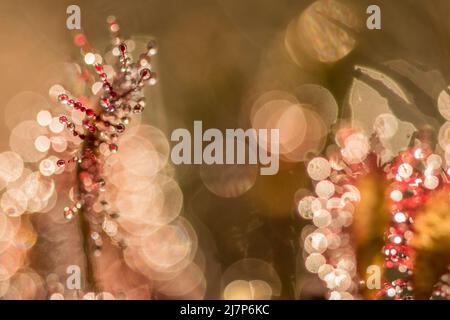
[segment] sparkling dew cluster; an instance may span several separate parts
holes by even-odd
[[[386,270],[395,271],[388,273],[392,276],[387,276],[382,288],[378,296],[394,299],[413,299],[413,285],[411,281],[414,267],[414,251],[411,245],[414,234],[414,222],[417,214],[426,203],[431,192],[448,185],[448,173],[443,169],[444,162],[440,155],[433,153],[429,147],[424,144],[409,149],[403,152],[391,163],[385,167],[386,178],[390,181],[389,190],[389,208],[392,216],[390,228],[386,232],[386,244],[383,249]]]
[[[115,218],[115,213],[108,210],[109,206],[102,195],[106,189],[103,173],[103,165],[109,156],[119,151],[118,142],[120,137],[126,130],[128,125],[132,120],[132,115],[142,113],[146,105],[143,91],[144,85],[154,85],[156,81],[156,74],[152,70],[151,59],[157,52],[156,42],[152,40],[147,44],[147,52],[140,55],[138,61],[134,62],[125,42],[118,34],[118,25],[116,21],[110,21],[110,28],[114,45],[119,57],[113,71],[108,73],[102,63],[103,59],[100,55],[89,52],[85,53],[84,59],[87,64],[92,65],[101,82],[101,86],[97,93],[97,103],[93,106],[89,106],[78,100],[65,90],[58,95],[58,101],[69,111],[76,110],[84,115],[81,126],[75,124],[69,116],[63,115],[59,117],[59,121],[76,137],[82,140],[82,146],[70,159],[58,159],[57,166],[62,168],[71,163],[78,164],[78,178],[80,185],[76,201],[64,209],[65,219],[70,220],[81,210],[87,213],[87,217],[93,230],[92,236],[95,241],[101,231],[107,231],[109,225],[108,221]],[[98,210],[92,210],[94,205],[100,205],[104,208],[103,215],[98,216]],[[89,216],[89,213],[97,212],[94,216]],[[114,242],[121,243],[116,238]]]
[[[94,96],[86,97],[79,95],[75,97],[59,85],[51,87],[51,96],[57,98],[65,112],[59,118],[58,125],[67,129],[64,134],[74,141],[73,146],[66,154],[67,158],[53,160],[59,172],[76,172],[77,184],[68,192],[73,204],[64,208],[64,218],[70,221],[78,215],[84,232],[89,236],[89,257],[93,252],[92,269],[93,287],[87,288],[96,290],[95,283],[102,283],[103,293],[87,292],[82,299],[104,299],[104,293],[109,298],[149,299],[159,295],[167,297],[202,297],[205,291],[205,281],[202,269],[193,261],[197,251],[197,240],[195,232],[188,221],[179,216],[182,209],[183,195],[168,165],[170,149],[169,143],[163,132],[153,126],[141,124],[140,119],[145,107],[144,86],[156,84],[156,76],[152,66],[152,58],[157,52],[157,45],[152,39],[147,45],[147,49],[134,63],[131,53],[141,41],[124,40],[118,35],[119,27],[115,19],[108,18],[113,41],[112,46],[105,56],[106,64],[102,64],[103,58],[91,49],[83,33],[75,35],[74,40],[84,54],[84,61],[94,69],[94,76],[100,78],[96,82],[91,75],[84,76],[84,81],[91,82]],[[62,292],[54,291],[50,299],[68,298]],[[120,247],[120,260],[110,244]],[[117,279],[117,274],[134,276]],[[135,281],[139,282],[139,290],[135,286]],[[114,262],[105,264],[113,258]]]
[[[385,276],[384,283],[378,293],[378,298],[397,299],[412,299],[413,293],[412,277],[414,265],[414,251],[411,244],[414,234],[414,223],[416,214],[425,204],[429,195],[436,190],[448,187],[450,172],[448,165],[450,158],[450,130],[447,122],[440,128],[437,147],[433,149],[428,139],[415,139],[411,146],[396,156],[386,158],[386,154],[393,154],[387,148],[377,146],[377,136],[371,141],[363,134],[353,129],[341,129],[336,136],[336,141],[340,148],[332,148],[328,159],[320,157],[312,159],[307,166],[307,172],[314,182],[316,196],[305,196],[299,203],[298,209],[301,216],[313,222],[314,230],[308,229],[304,242],[304,249],[308,255],[305,262],[307,270],[318,275],[327,284],[329,299],[350,299],[358,297],[358,279],[356,271],[356,257],[349,239],[348,227],[352,224],[354,205],[362,199],[360,193],[354,184],[358,178],[364,176],[374,167],[381,168],[390,184],[388,188],[388,202],[391,215],[391,224],[385,234],[386,244],[382,249],[385,259]],[[448,274],[443,276],[434,294],[446,295],[448,278]]]

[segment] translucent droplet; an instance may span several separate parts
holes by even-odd
[[[157,54],[158,49],[157,42],[154,40],[150,40],[147,45],[148,53],[149,56],[152,56]]]
[[[333,183],[327,180],[322,180],[324,181],[321,181],[317,184],[315,189],[317,196],[323,199],[328,199],[332,197],[334,195],[335,191],[335,187]]]
[[[402,200],[403,198],[403,193],[401,191],[397,190],[393,190],[390,195],[390,197],[393,201],[398,202]]]
[[[320,267],[326,263],[326,258],[322,255],[318,253],[313,253],[306,258],[305,265],[307,270],[312,273],[316,273],[318,272]]]
[[[308,220],[313,218],[313,213],[312,204],[316,199],[315,197],[309,196],[304,198],[300,201],[299,202],[298,206],[298,210],[300,214],[304,219],[308,219]]]
[[[334,272],[334,267],[332,265],[328,264],[325,264],[321,266],[320,267],[318,270],[318,275],[321,280],[324,280],[326,276],[332,272]]]
[[[39,124],[40,125],[44,127],[49,125],[50,124],[52,120],[52,116],[50,112],[46,110],[41,110],[37,115],[37,121]]]
[[[326,179],[330,176],[331,172],[331,167],[329,162],[325,158],[317,157],[319,158],[315,158],[309,162],[307,169],[307,171],[310,177],[314,180],[318,181]]]
[[[36,150],[40,152],[46,152],[49,150],[50,146],[50,139],[46,136],[38,136],[35,140],[35,142],[34,142]]]
[[[404,163],[400,165],[398,169],[398,175],[402,178],[406,179],[410,177],[411,176],[413,172],[413,168],[410,164],[406,163]]]
[[[348,163],[354,164],[359,163],[365,160],[367,156],[370,149],[369,141],[365,135],[359,134],[353,134],[345,140],[345,147],[341,150],[341,154]]]
[[[424,185],[426,189],[432,190],[436,189],[439,185],[439,179],[435,176],[427,176],[426,178],[425,176]]]
[[[88,53],[84,56],[84,60],[86,64],[90,65],[94,64],[96,59],[95,54],[92,53]]]
[[[327,239],[325,235],[321,233],[316,232],[307,236],[304,243],[305,249],[308,253],[322,253],[326,251],[328,244],[328,243]]]
[[[50,176],[54,174],[56,169],[56,167],[55,162],[49,159],[45,159],[41,161],[39,165],[39,169],[40,173],[44,176]]]
[[[318,227],[319,228],[324,228],[330,225],[332,220],[332,218],[330,212],[324,209],[321,209],[314,212],[313,221],[314,225]]]

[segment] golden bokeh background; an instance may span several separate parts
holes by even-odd
[[[36,118],[33,113],[45,107],[49,89],[58,79],[73,76],[63,64],[81,60],[79,50],[73,43],[72,34],[66,27],[66,8],[72,4],[80,5],[82,27],[93,46],[102,51],[109,41],[105,20],[111,14],[118,18],[124,35],[138,38],[152,36],[158,40],[159,54],[157,59],[158,85],[153,91],[152,106],[144,112],[143,121],[161,129],[168,136],[176,127],[192,130],[193,120],[203,120],[203,128],[219,128],[282,127],[281,134],[282,153],[279,173],[274,176],[260,176],[253,166],[220,167],[178,166],[173,168],[184,199],[182,216],[193,226],[202,254],[202,270],[208,286],[197,298],[255,298],[308,299],[321,296],[323,288],[305,271],[301,247],[301,229],[304,224],[295,209],[299,200],[311,186],[303,161],[311,158],[311,153],[322,153],[331,133],[335,132],[333,125],[338,117],[349,117],[347,98],[353,79],[362,73],[353,66],[363,65],[380,71],[402,85],[402,90],[416,99],[410,111],[396,101],[391,108],[398,118],[418,126],[424,121],[430,125],[441,124],[435,102],[450,74],[450,2],[443,0],[432,1],[300,0],[138,0],[125,2],[116,0],[76,1],[5,1],[0,2],[0,124],[0,150],[10,149],[9,132],[19,121]],[[378,4],[382,10],[382,30],[369,30],[365,27],[366,9],[369,4]],[[44,261],[35,261],[38,270],[49,268]],[[353,112],[363,122],[366,114]],[[374,84],[374,88],[388,95]],[[41,253],[36,259],[45,259]]]

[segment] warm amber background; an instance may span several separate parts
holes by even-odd
[[[382,7],[383,31],[361,30],[357,35],[358,46],[349,56],[334,64],[321,66],[314,70],[305,70],[294,64],[285,51],[282,39],[288,23],[313,1],[299,0],[231,0],[75,1],[19,1],[1,0],[0,5],[0,110],[14,96],[23,91],[33,91],[46,95],[45,70],[49,64],[79,59],[78,53],[65,26],[67,5],[78,4],[82,11],[82,26],[94,46],[102,49],[108,38],[104,20],[111,13],[118,17],[125,35],[155,35],[160,45],[158,63],[160,103],[155,106],[155,113],[162,113],[164,121],[155,123],[169,134],[174,128],[183,127],[191,128],[193,120],[203,120],[205,127],[230,128],[242,126],[242,119],[238,116],[255,85],[268,89],[288,89],[311,81],[326,86],[340,104],[351,79],[354,63],[365,63],[375,67],[383,60],[399,58],[415,61],[440,70],[447,77],[450,70],[450,24],[449,20],[450,2],[445,0],[421,1],[368,1],[364,0],[344,1],[356,5],[357,13],[364,18],[367,5],[377,3]],[[245,257],[260,258],[274,265],[282,282],[282,298],[299,297],[299,289],[295,284],[303,263],[298,257],[299,233],[302,223],[295,213],[295,192],[302,187],[308,187],[309,183],[303,174],[303,164],[282,165],[280,173],[273,177],[258,177],[256,184],[249,192],[239,198],[227,199],[215,196],[206,189],[199,177],[199,167],[178,167],[178,177],[185,196],[184,213],[196,228],[200,244],[208,255],[207,271],[208,287],[207,297],[217,298],[220,285],[217,270],[226,268],[234,262]],[[0,149],[8,147],[8,128],[4,127],[0,129]],[[308,298],[315,294],[310,292],[301,297]],[[4,122],[3,113],[0,113],[0,123]],[[148,112],[145,117],[152,118],[152,113]]]

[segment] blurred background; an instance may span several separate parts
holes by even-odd
[[[446,86],[450,70],[450,23],[447,16],[450,11],[450,2],[445,0],[427,1],[403,0],[399,1],[333,0],[211,0],[57,1],[5,1],[0,2],[0,38],[3,46],[0,52],[0,149],[9,149],[9,132],[19,120],[33,118],[32,111],[41,108],[55,79],[67,72],[64,63],[80,60],[79,49],[73,44],[71,32],[66,29],[66,7],[74,3],[81,7],[81,24],[93,47],[101,50],[110,42],[105,18],[114,14],[121,24],[121,31],[125,36],[157,38],[159,48],[156,66],[159,83],[153,90],[152,103],[143,116],[144,121],[161,129],[168,136],[176,127],[192,130],[193,120],[203,120],[203,128],[281,128],[280,172],[274,176],[260,176],[256,166],[174,166],[175,175],[184,196],[182,215],[189,221],[196,233],[204,262],[203,271],[207,285],[200,298],[222,298],[227,286],[235,280],[263,280],[259,288],[261,296],[277,299],[309,299],[322,296],[323,288],[305,272],[301,246],[301,230],[304,223],[299,217],[296,209],[298,201],[312,186],[305,172],[304,161],[325,151],[337,119],[351,119],[363,123],[370,116],[364,111],[358,112],[348,99],[354,79],[365,75],[354,66],[363,65],[370,69],[366,73],[376,78],[370,70],[375,69],[391,80],[386,87],[379,87],[375,80],[372,87],[390,102],[388,106],[399,118],[416,126],[442,123],[436,105],[437,96]],[[366,8],[373,3],[379,5],[382,13],[382,30],[366,29]],[[392,92],[410,102],[405,105],[391,97]]]

